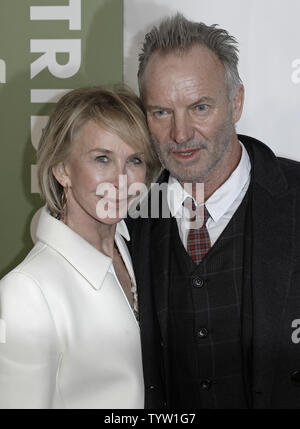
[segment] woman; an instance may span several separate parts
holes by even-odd
[[[144,116],[136,96],[126,90],[111,91],[98,88],[85,88],[69,92],[58,103],[43,133],[38,152],[38,173],[41,192],[47,203],[42,210],[37,230],[38,241],[22,263],[0,281],[2,341],[0,348],[0,408],[144,408],[144,390],[139,329],[137,317],[138,307],[134,274],[125,241],[130,238],[124,220],[128,203],[133,197],[126,192],[133,183],[142,183],[151,179],[149,172],[155,171],[157,161],[151,149]]]

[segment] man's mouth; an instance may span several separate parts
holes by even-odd
[[[198,148],[196,149],[187,150],[181,151],[173,151],[172,153],[175,157],[176,158],[180,160],[189,159],[191,159],[197,155],[200,149]]]

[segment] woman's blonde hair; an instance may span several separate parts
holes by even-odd
[[[116,134],[125,142],[132,147],[144,153],[147,170],[146,183],[150,184],[158,172],[160,167],[158,159],[151,145],[146,120],[141,101],[131,90],[123,87],[116,87],[112,89],[106,89],[99,87],[78,88],[69,92],[60,99],[50,117],[41,137],[37,154],[38,177],[41,194],[45,199],[48,207],[55,215],[62,212],[62,202],[63,188],[56,179],[52,170],[54,166],[67,160],[72,150],[74,137],[78,130],[91,119],[101,126]]]

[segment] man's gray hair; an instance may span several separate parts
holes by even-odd
[[[224,65],[228,88],[228,94],[230,99],[234,98],[235,89],[242,84],[238,70],[238,52],[237,43],[234,37],[229,34],[225,29],[217,28],[216,24],[209,26],[201,22],[200,23],[189,21],[182,14],[178,13],[175,16],[167,18],[161,21],[159,27],[154,26],[151,31],[146,34],[141,53],[139,57],[138,82],[141,96],[143,95],[142,86],[143,76],[148,62],[152,54],[157,51],[164,53],[175,52],[184,53],[195,45],[200,44],[204,45],[212,51]]]

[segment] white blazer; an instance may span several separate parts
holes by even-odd
[[[129,303],[114,272],[111,258],[104,255],[64,224],[54,218],[43,207],[37,230],[37,243],[21,264],[13,270],[0,281],[0,408],[144,408],[144,388],[139,327]],[[115,240],[133,282],[135,282],[130,256],[121,234],[129,239],[125,222],[121,221],[117,226]]]

